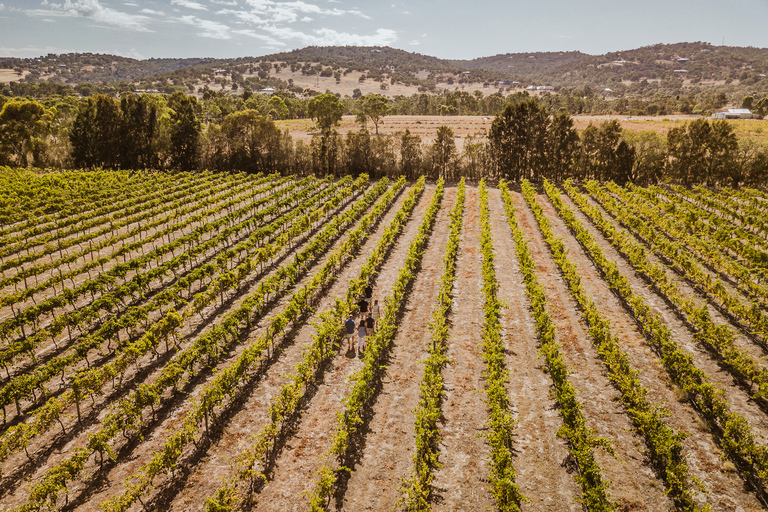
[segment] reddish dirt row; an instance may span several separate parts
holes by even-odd
[[[605,378],[603,368],[587,334],[588,328],[583,322],[576,303],[572,298],[565,282],[560,276],[559,271],[539,230],[535,219],[519,194],[513,194],[518,214],[518,221],[529,242],[530,251],[537,264],[538,278],[545,290],[551,315],[556,326],[557,339],[571,372],[569,379],[578,391],[578,397],[589,427],[599,436],[609,439],[615,452],[615,458],[601,450],[595,450],[596,458],[607,480],[611,481],[609,491],[614,499],[627,509],[648,510],[669,510],[672,502],[663,494],[664,486],[644,460],[639,448],[642,442],[634,432],[627,416],[617,401],[618,395],[616,391]]]
[[[323,455],[329,447],[336,425],[336,411],[341,410],[343,397],[348,393],[348,378],[363,365],[356,352],[348,351],[344,345],[342,355],[336,358],[326,372],[311,402],[296,428],[296,432],[277,458],[270,480],[259,495],[257,510],[276,511],[306,510],[308,503],[306,493],[312,491],[317,471],[323,463]],[[430,186],[422,196],[403,232],[374,282],[374,298],[383,303],[395,281],[410,242],[415,236],[421,219],[434,191]],[[368,251],[364,250],[359,258],[363,259]],[[404,441],[400,447],[407,450],[407,445]]]
[[[97,482],[102,492],[115,493],[122,491],[114,482],[122,482],[142,464],[141,457],[159,446],[173,430],[174,422],[178,423],[189,405],[189,401],[166,393],[163,406],[158,409],[157,420],[147,417],[147,424],[150,429],[146,435],[145,443],[131,443],[123,450],[123,454],[137,452],[130,456],[131,463],[125,464],[122,456],[115,467],[108,467],[109,473],[101,475]],[[99,423],[86,422],[86,428],[77,424],[73,406],[65,422],[68,434],[63,437],[60,429],[55,429],[35,441],[29,450],[32,454],[36,449],[43,448],[44,463],[38,462],[36,471],[32,476],[33,480],[39,477],[47,468],[66,457],[69,448],[85,444],[87,435],[98,428]],[[246,279],[246,285],[238,292],[228,292],[223,305],[218,301],[205,309],[201,315],[194,315],[180,330],[183,337],[188,340],[181,347],[186,346],[193,338],[205,332],[222,315],[238,306],[246,294],[253,290],[262,276],[258,271]],[[163,355],[161,361],[154,358],[149,354],[137,362],[136,371],[127,373],[122,389],[107,394],[107,400],[99,398],[93,407],[100,422],[109,409],[106,405],[131,390],[143,380],[151,382],[162,369],[162,361],[167,359]],[[192,386],[188,386],[189,397],[194,396],[211,376],[210,371],[206,370],[195,378]],[[29,487],[28,482],[18,482],[19,486],[12,495],[3,498],[3,503],[11,503],[24,498]],[[4,463],[3,475],[20,464],[25,464],[25,454],[21,452]],[[90,493],[94,493],[94,485],[90,483],[70,485],[70,493],[73,498],[83,489]],[[88,502],[82,505],[85,510],[92,505],[96,510],[100,501],[89,495],[81,501]],[[224,365],[241,352],[244,345],[239,345],[220,365]],[[45,449],[53,443],[60,447],[53,451]],[[275,308],[279,310],[285,301],[281,301]],[[264,318],[259,325],[264,325],[268,322]],[[275,315],[274,310],[266,316]],[[303,244],[296,249],[301,250]],[[251,333],[252,337],[258,334]]]
[[[629,356],[634,368],[640,370],[638,376],[644,386],[649,389],[651,399],[666,406],[671,413],[667,420],[671,426],[690,435],[684,442],[690,473],[702,481],[706,490],[704,498],[716,510],[762,510],[761,505],[734,471],[733,466],[721,459],[722,451],[697,412],[693,409],[683,393],[673,385],[655,354],[651,351],[634,321],[599,275],[597,270],[556,214],[554,209],[545,197],[541,197],[541,202],[556,233],[566,241],[570,256],[579,265],[583,284],[588,292],[603,308],[605,316],[610,319],[613,332],[619,336],[622,347]],[[589,221],[575,206],[566,195],[561,196],[596,239],[607,257],[615,261],[635,293],[644,297],[670,328],[676,340],[693,355],[696,364],[724,389],[731,401],[742,393],[715,363],[709,358],[708,353],[693,343],[693,334],[664,300],[653,291]],[[755,415],[760,413],[752,402],[748,409],[739,408],[739,412],[748,412],[747,418],[751,423],[762,422]],[[745,404],[743,397],[737,403]]]
[[[486,462],[490,455],[490,450],[482,437],[487,417],[484,401],[482,373],[484,366],[480,346],[484,314],[481,291],[482,287],[480,242],[479,238],[480,222],[479,194],[477,188],[467,188],[461,242],[457,259],[452,308],[449,317],[450,327],[446,354],[450,361],[443,371],[445,393],[442,404],[444,418],[440,427],[442,437],[440,462],[444,467],[436,472],[434,481],[435,510],[483,510],[494,505],[493,499],[487,488],[488,470]]]
[[[380,387],[366,417],[350,476],[342,479],[332,507],[337,510],[400,510],[403,481],[410,476],[414,447],[414,413],[430,336],[428,327],[440,283],[450,212],[455,202],[456,188],[448,187],[446,193],[389,353]],[[562,423],[543,364],[523,280],[499,190],[489,189],[489,204],[500,299],[504,302],[502,325],[510,378],[508,386],[512,411],[517,421],[514,444],[517,483],[531,501],[522,510],[556,511],[581,509],[573,459],[556,433]],[[482,373],[484,364],[479,345],[482,334],[483,311],[478,190],[469,187],[450,320],[442,427],[441,468],[435,472],[433,509],[479,511],[496,508],[488,483],[489,448],[482,437],[487,417]],[[613,498],[626,510],[673,510],[663,482],[647,460],[644,440],[636,432],[606,375],[578,309],[521,194],[513,191],[517,219],[529,243],[565,357],[589,426],[612,443],[616,456],[597,450],[597,458]],[[722,449],[684,396],[671,382],[628,312],[613,293],[544,195],[536,197],[579,269],[585,289],[600,305],[654,403],[664,404],[670,410],[669,425],[688,434],[684,444],[691,473],[701,481],[705,490],[698,498],[716,510],[762,510],[761,505],[730,464],[720,459]],[[222,431],[199,449],[186,449],[177,472],[156,479],[154,491],[143,500],[148,510],[198,511],[230,472],[231,462],[268,420],[268,406],[297,364],[314,331],[311,317],[281,342],[266,368],[243,392],[241,400],[228,407]],[[336,426],[336,416],[351,385],[348,378],[363,365],[358,353],[343,345],[310,391],[297,421],[286,431],[273,463],[264,469],[269,480],[255,496],[255,510],[271,511],[308,510],[308,499]],[[144,441],[127,444],[121,439],[118,461],[107,465],[97,478],[71,484],[69,510],[97,511],[104,501],[125,491],[126,478],[139,469],[178,427],[194,398],[214,375],[206,369],[187,388],[186,397],[166,394],[155,418],[148,414]],[[745,416],[764,446],[768,425],[765,415],[706,352],[695,344],[690,326],[630,268],[581,213],[576,213],[595,236],[608,257],[615,260],[635,291],[648,299],[698,365],[722,388],[736,411]],[[374,282],[375,298],[386,300],[435,189],[428,186]],[[64,437],[58,429],[35,442],[36,469],[24,474],[34,481],[97,428],[98,422],[85,424]],[[403,192],[360,251],[352,258],[320,301],[317,311],[327,310],[345,291],[404,199]],[[246,290],[208,308],[183,328],[186,337],[198,335],[238,303],[260,278],[254,275]],[[162,362],[148,357],[139,364],[147,369],[128,375],[126,388],[98,399],[92,410],[103,418],[108,403],[143,380],[155,379]],[[30,481],[19,481],[0,497],[0,510],[23,503],[28,495]],[[284,297],[247,335],[250,340],[258,336],[287,301]],[[26,462],[22,452],[2,465],[4,476]],[[243,350],[241,345],[226,355],[219,368],[228,365]],[[94,473],[99,462],[91,460],[86,474]],[[297,286],[311,277],[312,269]]]
[[[208,450],[209,454],[195,469],[184,487],[169,506],[170,510],[201,510],[205,497],[212,495],[221,483],[221,479],[229,475],[231,461],[250,440],[250,436],[256,433],[269,419],[267,415],[268,406],[293,372],[293,366],[300,361],[303,348],[311,342],[311,336],[315,331],[310,322],[301,327],[293,338],[293,342],[285,348],[280,357],[268,370],[239,412],[226,427],[224,435],[215,446]],[[335,297],[343,297],[346,293],[349,281],[358,274],[366,256],[378,242],[386,226],[398,210],[407,192],[404,192],[382,219],[378,227],[361,249],[357,256],[350,261],[317,307],[317,312],[331,309]],[[359,365],[360,361],[352,357],[344,357],[344,350],[323,373],[327,375],[335,365],[354,371]],[[302,410],[302,419],[308,411],[313,409],[318,393],[313,389],[308,393],[307,401]],[[293,443],[289,428],[285,449]]]
[[[346,510],[367,511],[391,510],[403,495],[400,490],[411,471],[415,449],[415,411],[419,401],[419,387],[424,371],[423,361],[428,357],[431,334],[428,324],[434,310],[443,272],[443,260],[449,232],[449,213],[453,208],[456,197],[456,188],[451,188],[446,191],[417,275],[409,295],[385,364],[387,368],[382,383],[382,388],[372,408],[367,434],[357,456],[358,461],[346,486],[341,508]],[[382,288],[382,295],[388,295],[388,288]]]
[[[491,188],[489,195],[491,226],[496,256],[495,263],[499,288],[498,297],[506,306],[502,320],[503,334],[506,344],[510,374],[509,390],[512,404],[518,423],[515,440],[517,456],[514,463],[518,476],[517,480],[522,492],[533,502],[524,509],[555,512],[569,510],[575,511],[583,508],[575,500],[580,494],[580,490],[569,470],[567,449],[563,441],[555,436],[562,423],[556,404],[550,395],[551,379],[543,370],[544,361],[537,352],[539,346],[525,286],[516,253],[516,246],[508,222],[500,192]]]

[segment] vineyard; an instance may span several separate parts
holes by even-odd
[[[348,176],[339,179],[252,174],[103,171],[33,172],[3,168],[0,174],[0,511],[374,511],[405,510],[466,511],[763,510],[768,507],[768,195],[763,190],[620,185],[593,181],[554,183],[433,183]],[[362,351],[348,349],[343,326],[369,284],[382,312]]]

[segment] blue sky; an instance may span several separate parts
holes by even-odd
[[[768,0],[648,0],[641,2],[597,0],[480,1],[452,0],[440,2],[421,0],[368,2],[337,0],[0,0],[0,56],[32,57],[52,53],[84,52],[109,53],[138,58],[163,57],[234,57],[257,56],[314,45],[389,46],[440,58],[467,59],[504,53],[578,50],[593,55],[660,43],[699,41],[737,46],[768,47]]]

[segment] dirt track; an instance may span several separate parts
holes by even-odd
[[[404,481],[412,473],[414,446],[414,414],[430,336],[428,326],[440,284],[450,213],[456,198],[456,187],[448,187],[399,323],[373,402],[369,405],[351,469],[335,491],[334,510],[400,510]],[[510,379],[508,386],[516,426],[514,448],[518,484],[531,501],[522,510],[547,511],[580,510],[574,463],[563,440],[556,435],[562,423],[538,346],[533,319],[499,190],[489,189],[489,206],[500,298],[504,304],[502,326]],[[482,334],[483,312],[478,189],[468,187],[450,322],[441,427],[441,468],[434,473],[433,508],[439,511],[460,510],[481,511],[496,507],[487,482],[490,449],[483,439],[487,416],[484,400],[483,361],[478,345]],[[661,475],[648,461],[646,445],[626,413],[596,351],[580,313],[520,192],[512,191],[518,220],[537,265],[538,278],[544,287],[560,343],[589,426],[611,443],[616,455],[595,451],[612,497],[626,510],[674,510]],[[696,498],[716,510],[762,510],[760,503],[730,463],[722,461],[719,442],[686,399],[670,380],[623,304],[616,297],[543,194],[536,198],[578,268],[586,291],[599,303],[653,403],[666,405],[669,425],[688,435],[683,443],[691,474],[700,480],[705,491]],[[196,447],[188,447],[177,470],[154,480],[154,490],[143,499],[149,508],[179,511],[204,510],[204,501],[230,472],[231,463],[269,418],[268,405],[287,381],[315,330],[311,318],[297,326],[223,417],[221,431]],[[323,370],[303,403],[300,414],[280,441],[273,463],[264,468],[268,482],[255,493],[256,511],[304,510],[336,427],[336,415],[350,386],[349,377],[363,365],[358,353],[343,347]],[[184,396],[167,393],[155,415],[146,415],[145,439],[118,444],[117,460],[98,470],[98,460],[89,460],[88,470],[98,478],[71,483],[68,510],[99,510],[102,502],[125,491],[125,483],[173,433],[213,372],[204,370],[187,385]],[[690,327],[611,247],[583,215],[577,213],[636,291],[651,303],[681,344],[727,396],[734,410],[745,417],[763,446],[768,435],[767,415],[696,342]],[[51,465],[64,458],[73,446],[85,444],[107,410],[105,402],[126,391],[96,399],[93,419],[65,436],[54,431],[34,442],[34,462],[27,462],[23,451],[2,464],[3,474],[22,474],[35,480]],[[374,299],[386,300],[435,189],[429,184],[374,282]],[[343,294],[403,201],[405,190],[393,204],[361,249],[350,259],[333,285],[322,296],[316,311],[325,311]],[[208,310],[185,328],[184,334],[192,338],[239,302],[241,293]],[[25,502],[29,488],[29,481],[5,482],[2,510]],[[145,358],[146,371],[127,376],[130,386],[155,378],[163,359]],[[286,302],[283,298],[246,337],[255,338]],[[236,347],[218,366],[225,367],[242,349]],[[317,268],[317,264],[295,287],[300,288]]]

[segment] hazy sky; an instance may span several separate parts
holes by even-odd
[[[737,46],[768,47],[768,0],[649,0],[634,2],[595,0],[481,1],[463,0],[435,1],[419,0],[374,2],[351,0],[0,0],[0,56],[32,57],[52,53],[84,52],[109,53],[138,58],[161,57],[230,57],[257,56],[314,45],[382,45],[442,58],[465,59],[515,52],[576,50],[593,54],[630,49],[651,44],[700,41]]]

